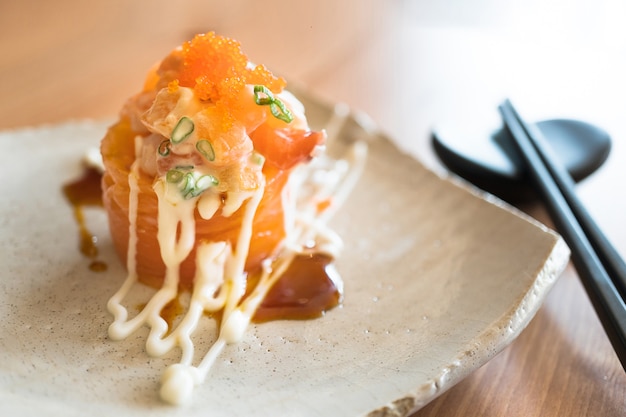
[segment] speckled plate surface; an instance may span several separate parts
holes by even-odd
[[[0,183],[0,275],[0,415],[15,416],[251,416],[354,416],[407,415],[445,391],[509,344],[528,323],[567,262],[569,251],[560,238],[544,227],[513,212],[494,199],[490,199],[432,173],[374,131],[362,128],[349,113],[333,126],[341,144],[356,139],[370,142],[369,157],[365,172],[343,210],[330,223],[343,237],[347,248],[336,264],[345,281],[345,303],[320,319],[302,322],[277,321],[251,327],[241,343],[226,348],[204,384],[196,389],[192,404],[179,408],[165,405],[158,400],[158,381],[164,368],[177,359],[177,352],[162,358],[148,358],[143,348],[146,331],[117,343],[106,338],[110,318],[105,304],[126,276],[113,251],[102,211],[87,211],[87,224],[99,238],[100,258],[108,264],[108,272],[96,273],[88,269],[89,261],[77,251],[78,233],[71,209],[62,196],[61,185],[79,175],[81,155],[90,147],[98,145],[107,123],[79,122],[0,133],[4,151],[0,155],[3,179]],[[310,120],[319,127],[343,111],[306,99]],[[215,336],[208,317],[197,351],[204,351]]]

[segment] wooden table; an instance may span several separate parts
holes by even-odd
[[[23,0],[0,5],[0,129],[86,118],[113,118],[124,100],[140,86],[146,69],[193,33],[214,30],[240,40],[251,58],[310,88],[325,99],[344,102],[369,114],[391,137],[433,169],[442,169],[429,146],[429,131],[438,123],[464,123],[471,119],[496,117],[495,107],[501,99],[509,95],[529,119],[563,116],[576,117],[595,122],[607,129],[616,141],[607,165],[579,186],[580,195],[622,254],[626,252],[626,231],[622,214],[626,213],[625,167],[626,107],[626,32],[623,28],[624,5],[608,0],[570,4],[568,0],[491,2],[484,0],[444,2],[384,2],[372,0],[296,2],[266,1],[134,1]],[[418,412],[416,416],[614,416],[626,414],[626,376],[617,360],[573,268],[567,269],[532,322],[516,341],[486,365]],[[539,203],[522,206],[529,213],[549,225],[549,220]]]

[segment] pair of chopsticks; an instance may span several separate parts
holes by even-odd
[[[557,229],[570,248],[572,261],[610,341],[624,369],[626,370],[626,264],[593,220],[576,195],[573,180],[567,171],[553,155],[546,141],[540,131],[535,125],[524,122],[508,99],[498,107],[504,122],[509,130],[535,188],[541,196]]]

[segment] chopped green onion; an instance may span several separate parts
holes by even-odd
[[[215,159],[215,153],[213,148],[211,144],[208,140],[200,140],[196,143],[196,147],[198,151],[210,161],[214,161]]]
[[[195,181],[193,176],[192,173],[186,173],[182,181],[179,185],[180,190],[181,188],[181,192],[185,198],[188,198],[189,193],[191,193],[195,187]]]
[[[196,188],[199,188],[206,189],[212,186],[218,185],[218,179],[211,175],[203,175],[196,180]]]
[[[265,161],[265,157],[261,154],[255,151],[251,154],[250,159],[253,164],[261,166],[263,165]]]
[[[219,185],[218,179],[211,175],[203,175],[196,180],[194,189],[191,192],[191,197],[195,197],[199,195],[204,191],[213,186]]]
[[[174,144],[177,144],[183,141],[193,132],[195,127],[193,122],[190,118],[186,117],[182,117],[178,122],[174,128],[171,135],[171,139]]]
[[[172,169],[167,172],[166,177],[166,181],[169,183],[175,183],[173,184],[179,183],[182,179],[184,175],[184,173],[178,170]]]
[[[219,181],[213,175],[201,175],[195,172],[191,171],[184,172],[177,169],[170,169],[166,175],[166,181],[169,183],[176,184],[182,196],[186,199],[196,197],[211,187],[219,184]]]
[[[254,100],[257,105],[268,105],[272,103],[275,99],[272,92],[266,87],[262,85],[255,85],[253,90],[254,92]],[[264,93],[265,97],[261,97],[260,93]]]
[[[293,115],[291,112],[280,99],[276,98],[268,88],[262,85],[255,85],[253,90],[255,103],[258,105],[269,105],[272,115],[278,119],[290,124],[293,119]]]
[[[289,124],[293,119],[293,115],[291,113],[280,100],[276,99],[274,103],[270,104],[270,110],[273,116]]]
[[[170,154],[171,148],[171,144],[170,140],[165,140],[160,143],[158,150],[159,155],[163,156],[167,156]]]

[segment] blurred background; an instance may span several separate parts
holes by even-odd
[[[440,125],[469,126],[473,124],[498,126],[497,104],[505,97],[511,98],[528,120],[558,117],[580,118],[603,126],[615,139],[613,154],[622,154],[626,105],[626,24],[626,2],[619,0],[444,0],[347,0],[287,1],[143,0],[127,1],[23,0],[18,2],[0,1],[0,129],[85,118],[114,118],[125,99],[139,89],[148,68],[176,46],[200,32],[212,30],[239,40],[248,56],[330,102],[343,102],[368,114],[380,128],[410,152],[435,169],[440,167],[430,147],[429,135],[432,128]],[[595,196],[612,192],[608,181],[599,181],[590,190],[590,201],[603,201]],[[604,204],[591,207],[602,218],[614,216]],[[611,157],[604,170],[617,162]]]
[[[471,114],[475,111],[493,112],[496,104],[507,95],[528,110],[529,116],[557,113],[603,119],[605,107],[624,104],[624,66],[626,59],[626,3],[620,0],[444,0],[371,0],[265,1],[231,0],[133,1],[21,0],[20,2],[0,1],[0,82],[4,103],[10,103],[0,116],[0,126],[7,127],[85,117],[112,117],[124,99],[141,85],[146,69],[176,46],[196,33],[211,30],[239,39],[249,56],[296,82],[309,86],[316,94],[333,101],[343,101],[366,112],[392,136],[406,138],[422,135],[429,125],[448,115]],[[20,98],[23,90],[30,90],[42,101],[55,100],[57,105],[33,116],[38,104]],[[69,88],[82,91],[71,103],[67,100]],[[19,82],[13,82],[10,75],[20,73]]]

